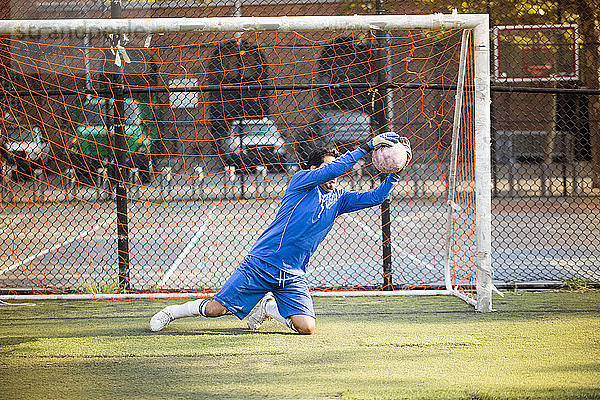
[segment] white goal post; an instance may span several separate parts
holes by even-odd
[[[491,127],[490,112],[490,48],[489,19],[487,14],[451,14],[414,15],[369,15],[335,16],[253,17],[210,18],[75,19],[55,20],[0,20],[0,35],[92,34],[139,33],[153,34],[185,32],[232,32],[346,30],[356,30],[387,31],[403,29],[467,29],[471,31],[473,44],[474,95],[475,165],[475,236],[476,300],[466,296],[454,289],[449,281],[449,273],[445,272],[446,290],[429,291],[425,294],[448,294],[458,296],[482,312],[492,311],[492,290],[491,241],[491,186],[490,131]],[[449,193],[448,219],[452,216],[453,198]],[[191,293],[163,295],[169,297],[194,297]],[[455,110],[455,124],[459,123],[461,110]],[[361,292],[366,295],[376,293],[387,295],[393,294],[388,292]],[[22,296],[0,296],[0,299],[24,298]],[[135,294],[115,295],[109,297],[136,297]],[[398,295],[413,294],[417,291],[407,291]],[[332,294],[346,295],[350,292],[333,292]],[[100,298],[92,293],[88,298]],[[462,103],[457,93],[457,104]],[[458,129],[456,125],[453,130],[455,135]],[[138,297],[149,297],[147,293]]]

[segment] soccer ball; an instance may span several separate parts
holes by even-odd
[[[380,147],[373,152],[372,158],[373,164],[377,170],[383,173],[396,173],[402,171],[407,165],[410,160],[410,151],[409,144],[399,142],[390,147]]]

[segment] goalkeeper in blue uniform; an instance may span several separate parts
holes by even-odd
[[[388,196],[399,179],[396,174],[389,174],[377,188],[366,192],[349,192],[336,187],[336,178],[348,172],[356,162],[372,150],[381,146],[389,147],[398,142],[399,138],[395,133],[389,132],[377,136],[354,151],[348,152],[338,158],[339,154],[335,149],[318,149],[311,154],[303,169],[292,176],[274,220],[258,239],[243,262],[212,299],[198,299],[179,305],[168,306],[153,316],[150,321],[150,330],[160,331],[176,319],[193,316],[218,317],[230,312],[243,320],[260,301],[257,311],[248,317],[248,327],[253,330],[258,329],[264,321],[270,318],[277,320],[299,334],[313,334],[315,327],[315,314],[305,275],[309,259],[331,228],[335,219],[338,215],[381,204]]]

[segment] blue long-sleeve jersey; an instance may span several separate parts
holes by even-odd
[[[355,163],[368,152],[360,148],[346,153],[332,162],[312,170],[302,170],[294,174],[287,188],[278,211],[274,220],[258,239],[249,254],[279,268],[287,273],[298,275],[304,274],[310,258],[331,228],[336,217],[341,214],[358,210],[380,204],[386,199],[398,180],[397,175],[391,174],[375,189],[365,192],[351,192],[336,188],[331,192],[326,192],[318,186],[348,172]]]

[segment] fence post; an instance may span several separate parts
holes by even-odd
[[[361,188],[361,186],[364,170],[365,164],[363,160],[359,160],[352,168],[352,172],[354,172],[357,174],[352,174],[351,178],[352,186],[352,190],[356,190]]]
[[[204,196],[204,176],[203,167],[199,166],[198,165],[195,169],[196,185],[195,184],[196,190],[196,195],[198,200],[203,200]]]
[[[116,33],[113,37],[112,47],[115,48],[115,63],[118,69],[115,73],[111,82],[114,106],[114,128],[116,151],[116,155],[115,159],[116,163],[117,180],[116,197],[118,256],[118,278],[119,286],[126,290],[130,289],[129,268],[128,221],[127,201],[127,190],[125,182],[125,175],[123,170],[125,165],[125,153],[127,150],[127,143],[125,139],[123,123],[124,115],[124,98],[123,73],[125,61],[117,62],[118,58],[122,56],[120,54],[122,34]],[[111,0],[111,18],[116,19],[121,18],[121,0]]]
[[[229,198],[229,193],[231,193],[234,200],[237,196],[237,190],[235,186],[236,174],[236,170],[234,166],[226,166],[225,168],[226,176],[226,180],[227,186],[226,184],[224,188],[225,190],[225,194],[224,198]]]
[[[1,162],[0,169],[1,176],[0,189],[0,202],[4,201],[5,194],[7,191],[8,180],[7,177],[8,170],[6,164],[2,163]]]
[[[97,174],[96,176],[95,193],[95,198],[96,202],[98,202],[102,200],[102,192],[105,186],[106,180],[106,168],[102,167],[101,167],[96,170]]]
[[[65,197],[66,202],[70,204],[71,200],[75,200],[75,194],[76,176],[74,170],[75,169],[69,168],[66,172],[66,176],[68,181],[67,183],[68,185]]]
[[[43,172],[43,170],[41,169],[34,169],[33,174],[34,185],[35,189],[34,194],[34,202],[38,203],[39,202],[40,203],[45,201],[45,192],[44,185],[40,183]]]
[[[385,116],[392,108],[390,103],[392,98],[388,94],[388,55],[386,50],[387,35],[387,31],[377,30],[375,34],[377,56],[375,61],[376,65],[376,87],[378,91],[377,95],[373,104],[374,110],[374,118],[377,128],[376,134],[380,134],[390,129],[389,119]],[[381,205],[382,252],[383,264],[383,281],[382,288],[385,290],[393,290],[392,275],[391,227],[390,206],[389,196]],[[384,0],[376,0],[376,7],[377,14],[385,14],[385,5]],[[380,174],[380,180],[383,181],[384,175]]]
[[[139,169],[135,167],[134,167],[129,170],[129,175],[130,191],[129,195],[131,199],[137,197],[141,183],[139,176]]]
[[[14,203],[15,199],[15,195],[13,190],[9,186],[11,182],[16,171],[14,166],[10,166],[4,163],[2,166],[3,183],[2,181],[2,197],[3,202],[5,199],[5,193],[10,193],[10,203]]]
[[[161,185],[164,190],[166,190],[166,195],[163,195],[164,199],[165,197],[168,203],[172,201],[172,192],[171,188],[172,174],[172,167],[169,166],[164,168],[161,174]]]
[[[540,189],[541,195],[542,197],[546,197],[549,190],[551,193],[551,187],[547,189],[546,182],[546,172],[550,165],[545,162],[544,162],[540,164],[541,171],[540,176]],[[550,175],[551,177],[551,172]]]
[[[255,194],[256,198],[260,198],[264,193],[265,192],[265,188],[267,172],[267,167],[263,165],[261,165],[256,167],[257,176],[255,180]],[[260,176],[260,181],[259,179]]]

